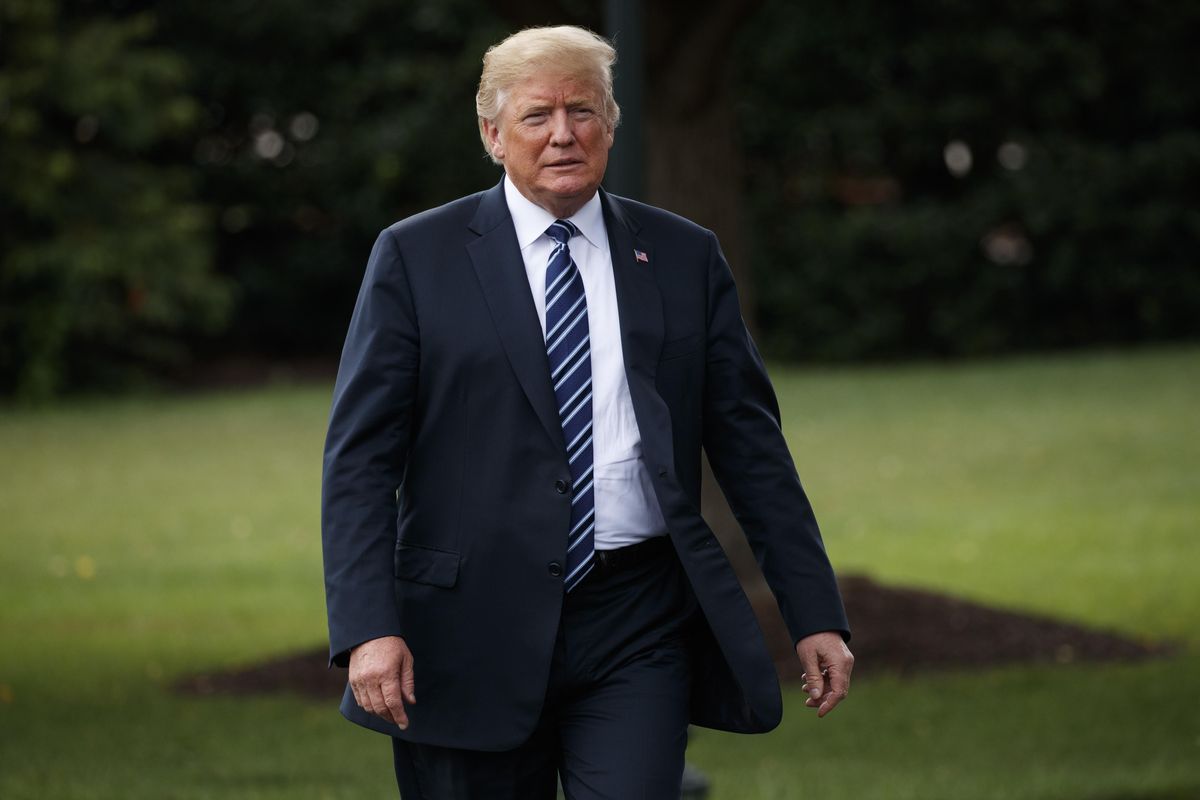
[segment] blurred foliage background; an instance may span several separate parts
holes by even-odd
[[[849,0],[835,4],[807,3],[799,14],[776,2],[756,18],[740,40],[741,131],[751,167],[746,195],[756,243],[755,276],[772,291],[760,293],[759,316],[766,344],[779,356],[839,358],[974,354],[1185,337],[1200,333],[1200,206],[1190,198],[1200,180],[1200,94],[1195,85],[1194,42],[1200,34],[1200,5],[1153,1],[1133,7],[1110,1],[1035,0],[981,4],[932,0],[893,5]]]
[[[1191,44],[1200,38],[1200,5],[1183,3],[1052,0],[979,4],[933,0],[905,4],[768,2],[658,3],[648,9],[647,197],[716,229],[735,263],[748,313],[768,354],[799,361],[959,355],[1187,338],[1200,334],[1200,206],[1190,199],[1200,178],[1200,109]],[[370,243],[378,229],[410,213],[492,185],[500,174],[483,156],[474,126],[473,97],[481,52],[517,24],[570,21],[602,27],[601,3],[513,3],[478,0],[358,0],[302,6],[288,0],[241,0],[216,7],[200,2],[9,0],[0,11],[0,393],[30,398],[186,376],[195,365],[242,353],[265,359],[336,356]]]

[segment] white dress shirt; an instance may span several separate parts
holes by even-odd
[[[640,433],[635,418],[625,372],[616,293],[608,238],[598,192],[570,220],[581,233],[568,242],[572,257],[583,279],[591,348],[595,521],[595,548],[601,550],[626,546],[666,532],[666,525],[652,487],[650,476],[642,457]],[[525,198],[506,176],[503,184],[535,306],[545,336],[545,277],[554,242],[545,232],[556,219],[549,212]]]

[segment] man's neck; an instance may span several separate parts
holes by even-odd
[[[518,192],[529,202],[542,208],[557,219],[566,219],[572,217],[590,201],[598,192],[594,189],[589,193],[571,197],[546,201],[537,199],[529,195],[509,177],[509,181]]]

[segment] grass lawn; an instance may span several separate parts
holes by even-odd
[[[789,440],[823,526],[834,565],[891,582],[933,587],[991,603],[1184,644],[1179,656],[1140,665],[1073,665],[861,680],[844,708],[818,722],[792,691],[783,727],[766,736],[742,737],[698,731],[688,757],[714,780],[713,800],[808,798],[1077,798],[1089,800],[1200,799],[1200,348],[1003,360],[969,365],[775,371]],[[78,402],[43,410],[0,410],[0,798],[394,798],[388,741],[342,721],[334,705],[285,696],[247,700],[180,698],[164,689],[179,674],[253,661],[318,644],[324,637],[318,526],[319,462],[329,388],[284,386],[241,393]]]

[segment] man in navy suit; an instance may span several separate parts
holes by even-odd
[[[809,704],[822,716],[846,696],[853,661],[845,615],[818,529],[780,429],[778,401],[741,317],[730,271],[712,233],[665,211],[608,194],[600,188],[619,115],[611,88],[612,46],[582,28],[560,27],[523,30],[487,51],[476,105],[484,147],[506,175],[498,186],[396,223],[381,233],[374,247],[348,332],[335,390],[324,460],[323,537],[332,663],[350,668],[342,713],[359,724],[390,735],[401,797],[536,800],[554,797],[557,776],[571,800],[677,799],[688,723],[736,731],[769,731],[782,716],[779,686],[761,631],[728,560],[699,513],[702,447],[774,591],[803,666]]]

